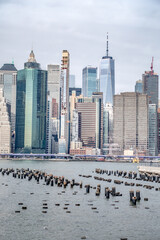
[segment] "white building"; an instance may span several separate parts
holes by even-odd
[[[47,119],[47,143],[46,152],[49,153],[57,153],[58,151],[58,146],[59,132],[60,112],[60,78],[61,80],[60,73],[60,65],[48,65],[48,109],[47,114],[48,112]],[[53,143],[53,147],[52,145]]]
[[[11,123],[10,123],[8,111],[6,101],[3,95],[3,91],[0,87],[0,153],[10,153],[11,151]]]
[[[4,97],[7,104],[9,116],[9,118],[11,125],[11,152],[14,152],[15,150],[15,133],[16,115],[16,97],[17,79],[17,70],[14,65],[13,63],[11,64],[4,64],[0,69],[0,88],[2,88]]]

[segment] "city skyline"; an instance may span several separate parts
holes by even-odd
[[[99,62],[101,58],[105,53],[106,47],[106,37],[108,31],[109,33],[109,53],[115,60],[115,78],[116,94],[125,91],[134,91],[135,82],[141,78],[145,70],[150,70],[151,57],[154,56],[154,69],[155,73],[159,74],[160,53],[158,49],[159,44],[158,40],[159,36],[157,23],[160,17],[159,12],[159,2],[155,0],[153,1],[144,1],[138,2],[137,0],[133,2],[125,0],[117,1],[99,1],[99,3],[89,0],[84,2],[76,1],[69,1],[71,2],[61,1],[62,2],[46,0],[44,5],[43,1],[26,1],[13,0],[15,1],[1,1],[1,24],[1,44],[0,48],[1,52],[0,61],[1,66],[5,63],[12,62],[12,57],[18,70],[23,68],[23,65],[32,47],[37,57],[37,61],[41,63],[42,69],[47,69],[47,64],[60,64],[61,60],[61,55],[62,49],[68,49],[71,56],[71,74],[76,74],[76,86],[81,86],[82,80],[81,70],[87,65],[93,65],[99,67]],[[32,25],[26,23],[28,19],[32,19]],[[67,21],[62,21],[62,15]],[[80,14],[83,9],[83,18]],[[96,17],[91,19],[92,14]]]

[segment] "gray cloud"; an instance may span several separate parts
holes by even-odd
[[[125,91],[132,91],[134,88],[135,81],[139,79],[144,71],[149,69],[152,56],[155,56],[154,70],[159,73],[160,52],[159,48],[160,28],[159,24],[160,18],[160,6],[159,1],[153,0],[136,0],[132,1],[128,0],[87,0],[83,1],[77,0],[31,0],[9,0],[0,0],[1,7],[0,10],[0,27],[1,31],[0,38],[0,65],[10,61],[14,58],[17,69],[23,68],[23,63],[27,60],[32,44],[37,60],[44,69],[48,63],[61,63],[61,54],[63,49],[68,49],[71,56],[71,73],[76,74],[77,84],[81,86],[81,76],[82,68],[88,65],[98,66],[100,58],[105,54],[106,38],[106,33],[109,32],[109,52],[114,57],[116,64],[116,92]]]

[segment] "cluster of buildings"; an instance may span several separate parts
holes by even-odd
[[[102,154],[107,155],[123,154],[130,151],[136,154],[156,156],[160,151],[160,108],[158,108],[158,75],[153,72],[153,62],[151,66],[151,71],[146,71],[142,76],[142,80],[137,81],[135,87],[135,92],[125,92],[115,95],[115,60],[109,55],[108,48],[108,36],[107,38],[107,47],[105,56],[101,58],[99,67],[87,66],[82,70],[82,88],[75,88],[75,75],[70,75],[70,55],[67,50],[63,50],[61,64],[57,65],[51,64],[47,66],[47,70],[42,70],[39,63],[37,63],[33,50],[31,52],[28,60],[24,65],[24,69],[18,71],[13,64],[4,64],[0,69],[0,154],[5,153],[36,153],[63,154],[68,153],[73,155],[77,154],[86,155],[98,155]]]

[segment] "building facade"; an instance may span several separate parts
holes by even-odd
[[[158,153],[160,153],[160,108],[158,108],[157,111],[157,143]]]
[[[118,144],[121,150],[122,154],[124,150],[128,150],[132,149],[135,153],[138,152],[143,152],[144,154],[148,154],[149,129],[148,128],[149,124],[148,105],[148,97],[146,94],[142,94],[131,92],[128,92],[124,93],[119,94],[121,95],[116,95],[114,96],[113,119],[113,138],[114,144]]]
[[[100,72],[99,70],[100,88],[100,92],[103,92],[103,99],[104,105],[107,103],[111,103],[113,106],[113,97],[115,93],[115,63],[114,59],[110,56],[108,54],[108,35],[107,37],[107,43],[106,56],[103,56],[100,62],[100,68],[99,66]]]
[[[81,97],[77,98],[76,107],[76,108],[78,112],[78,137],[81,142],[83,147],[91,147],[97,149],[101,149],[102,151],[103,143],[103,94],[101,93],[93,93],[93,96],[90,98],[85,98]]]
[[[140,93],[144,92],[143,91],[142,84],[142,80],[138,80],[137,82],[136,80],[135,88],[135,92]]]
[[[88,66],[84,68],[82,72],[82,93],[84,97],[91,97],[93,92],[99,92],[98,85],[99,87],[99,85],[97,77],[97,67]]]
[[[152,156],[157,156],[158,152],[157,145],[157,138],[158,134],[157,129],[157,105],[155,104],[149,104],[149,155]]]
[[[64,154],[69,152],[69,147],[70,141],[69,136],[70,138],[70,121],[69,116],[70,118],[69,110],[70,112],[69,105],[69,79],[70,61],[70,55],[68,51],[67,50],[63,50],[62,55],[61,74],[61,120],[60,127],[61,125],[60,138],[62,139],[61,143],[63,142],[62,146],[63,145],[64,145],[64,141],[66,142],[66,146]],[[65,148],[63,147],[61,149],[61,151]]]
[[[106,103],[105,107],[104,105],[103,118],[103,154],[108,154],[109,152],[109,150],[108,150],[110,146],[113,142],[113,107],[111,103]]]
[[[40,64],[36,62],[35,56],[32,50],[28,60],[24,65],[24,69],[19,71],[17,75],[17,97],[16,106],[17,104],[16,113],[16,152],[45,152],[46,146],[46,123],[47,101],[47,71],[41,70],[40,68]]]
[[[151,71],[145,71],[145,72],[142,76],[143,93],[148,95],[149,99],[149,104],[156,104],[158,108],[158,96],[159,82],[158,84],[159,79],[157,74],[155,74],[153,70]]]
[[[9,115],[8,111],[8,107],[6,101],[6,100],[3,95],[3,90],[4,89],[0,88],[0,154],[10,153],[11,151],[11,124]]]
[[[0,88],[2,88],[3,89],[4,97],[6,101],[8,112],[11,125],[11,152],[14,152],[15,150],[15,138],[16,134],[15,133],[16,115],[16,97],[17,79],[17,70],[14,65],[15,64],[5,64],[1,67],[0,72]]]
[[[60,88],[61,72],[60,65],[48,65],[48,89],[47,87],[48,93],[48,109],[47,114],[48,112],[47,121],[47,137],[46,152],[49,153],[58,153],[58,141],[60,133],[60,110],[61,112],[60,106],[61,108],[60,99]]]

